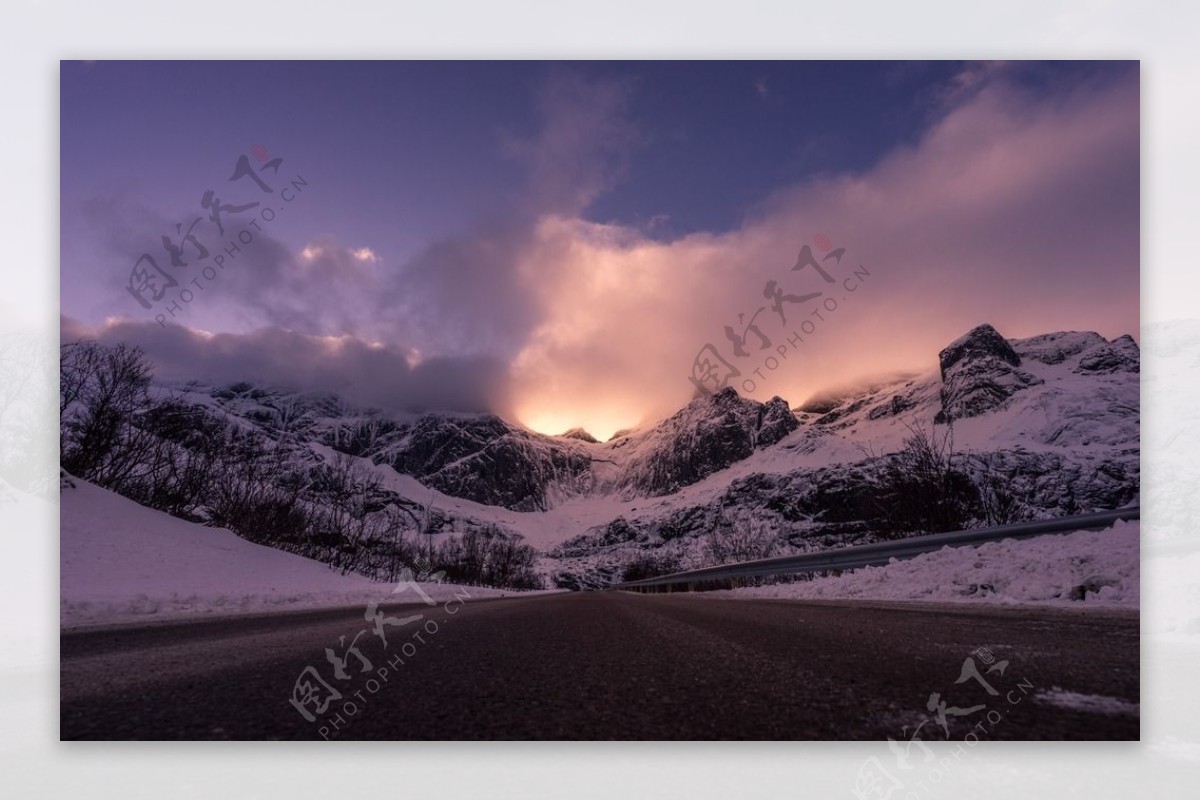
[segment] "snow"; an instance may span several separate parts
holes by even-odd
[[[650,507],[653,502],[646,499],[623,501],[607,495],[581,496],[543,512],[520,512],[448,495],[426,486],[414,477],[399,473],[389,464],[373,464],[369,459],[361,459],[363,465],[376,471],[384,487],[421,503],[431,503],[434,508],[458,516],[500,525],[520,533],[526,543],[537,549],[546,549],[595,526],[603,525],[620,516],[635,513],[639,506]]]
[[[1141,705],[1118,698],[1070,691],[1056,686],[1046,691],[1040,691],[1033,696],[1035,702],[1066,709],[1095,714],[1139,716]]]
[[[1120,521],[1109,529],[986,543],[977,546],[949,547],[910,559],[795,583],[710,592],[702,596],[731,599],[766,598],[891,600],[1076,606],[1139,607],[1140,592],[1140,523]],[[1072,589],[1086,585],[1092,586],[1081,600],[1072,600]]]
[[[63,628],[203,616],[360,605],[369,602],[420,602],[414,591],[392,594],[393,586],[356,575],[341,575],[322,563],[246,541],[227,529],[204,527],[143,506],[114,493],[78,479],[70,479],[74,487],[61,490],[60,622]],[[449,600],[465,588],[450,584],[422,583],[421,588],[435,601]],[[470,586],[470,598],[499,597],[520,593]]]

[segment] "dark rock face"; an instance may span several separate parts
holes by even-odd
[[[1112,341],[1101,344],[1084,353],[1080,359],[1078,367],[1073,371],[1079,374],[1104,375],[1125,371],[1136,373],[1140,372],[1140,350],[1130,336],[1124,335]]]
[[[695,399],[675,415],[641,437],[650,446],[648,452],[631,463],[624,487],[653,496],[669,494],[694,483],[749,456],[757,449],[775,444],[800,426],[785,401],[777,397],[765,404],[741,398],[733,388],[726,388],[711,396]]]
[[[1021,358],[1009,343],[990,325],[982,324],[940,352],[939,359],[943,387],[941,392],[942,408],[934,420],[939,423],[977,416],[998,408],[1016,392],[1044,382],[1020,369]]]
[[[1021,358],[1009,343],[989,324],[984,323],[976,327],[959,339],[949,345],[939,353],[939,360],[944,380],[947,370],[964,360],[997,359],[1015,367],[1021,366]]]
[[[1014,348],[1023,358],[1032,359],[1048,365],[1060,364],[1091,348],[1101,345],[1107,344],[1104,338],[1093,332],[1056,332],[1014,341]]]
[[[519,511],[538,511],[550,508],[550,493],[557,488],[572,492],[583,490],[590,484],[589,476],[591,460],[586,454],[548,448],[526,436],[514,435],[492,442],[482,450],[434,473],[417,477],[424,483],[450,495]]]
[[[550,493],[557,488],[567,492],[583,490],[590,486],[591,457],[568,445],[510,426],[499,418],[491,415],[465,419],[427,414],[394,444],[375,456],[375,461],[386,461],[399,472],[408,474],[448,495],[522,511],[544,510],[549,507]]]
[[[915,399],[910,396],[902,395],[893,395],[887,402],[876,407],[870,410],[868,414],[868,419],[874,420],[886,417],[892,417],[900,415],[916,407],[917,403]]]
[[[1140,369],[1140,350],[1136,342],[1128,335],[1123,335],[1110,342],[1096,332],[1059,332],[1020,340],[1014,340],[1013,346],[1021,356],[1050,365],[1060,364],[1072,360],[1076,360],[1072,372],[1082,375],[1108,375],[1119,372],[1139,373]]]
[[[760,407],[759,411],[758,432],[755,447],[761,448],[777,443],[799,427],[798,421],[785,400],[776,396]]]
[[[491,415],[461,419],[436,415],[426,415],[418,420],[403,436],[392,453],[387,454],[386,461],[398,471],[420,478],[437,472],[459,460],[478,453],[495,441],[511,433],[510,428],[498,417]]]

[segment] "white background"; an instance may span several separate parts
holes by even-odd
[[[1195,316],[1200,287],[1195,261],[1196,215],[1200,3],[915,2],[627,2],[378,3],[124,2],[41,3],[10,0],[3,9],[0,87],[3,139],[0,219],[6,245],[0,323],[2,332],[37,332],[52,349],[58,341],[58,59],[123,58],[652,58],[1134,58],[1142,61],[1142,325]],[[57,508],[47,503],[30,521],[0,517],[3,561],[0,617],[0,791],[3,795],[349,797],[463,796],[540,797],[760,797],[851,796],[864,759],[889,756],[880,743],[603,744],[421,743],[98,744],[58,742]],[[1200,695],[1194,683],[1200,650],[1200,634],[1168,634],[1161,623],[1170,616],[1197,615],[1198,580],[1160,558],[1147,562],[1143,578],[1142,743],[1071,744],[983,743],[953,762],[923,793],[932,797],[1055,796],[1127,797],[1195,794],[1200,786]],[[1196,493],[1182,470],[1156,470],[1156,430],[1177,410],[1162,404],[1162,390],[1200,401],[1195,361],[1189,370],[1173,369],[1143,393],[1145,497]],[[1195,463],[1194,431],[1172,445],[1172,464]],[[51,409],[38,433],[40,445],[55,453],[57,426]],[[1144,499],[1146,532],[1156,525],[1154,506]],[[51,390],[57,376],[50,362],[40,378]],[[12,375],[0,364],[0,381]]]

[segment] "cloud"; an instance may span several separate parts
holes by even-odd
[[[631,230],[597,225],[575,218],[545,218],[521,255],[525,290],[542,295],[543,316],[514,364],[516,403],[524,419],[624,420],[635,423],[640,408],[651,417],[667,413],[688,398],[691,360],[710,342],[734,360],[721,328],[768,305],[761,293],[772,278],[792,293],[823,291],[840,305],[784,366],[755,381],[755,398],[780,394],[795,405],[822,387],[897,368],[935,368],[938,349],[984,320],[1013,337],[1071,328],[1096,329],[1110,336],[1138,331],[1138,88],[1135,74],[1106,85],[1086,84],[1068,93],[1037,94],[1006,80],[1006,70],[993,68],[957,81],[965,98],[939,118],[913,147],[902,148],[863,173],[836,176],[783,190],[765,201],[739,230],[717,235],[698,234],[662,244]],[[848,250],[845,262],[835,269],[839,281],[861,263],[872,273],[855,295],[790,269],[800,248],[820,231]],[[780,325],[768,308],[762,328],[776,346],[796,329]],[[745,373],[763,365],[752,357],[739,364]]]
[[[81,212],[83,219],[97,232],[102,253],[115,263],[133,266],[145,252],[150,254],[162,268],[201,298],[197,301],[180,307],[175,320],[184,324],[205,325],[210,318],[242,328],[277,326],[319,334],[347,333],[370,338],[384,336],[404,338],[405,331],[383,330],[377,323],[377,311],[387,278],[380,258],[370,246],[348,247],[327,236],[316,238],[296,251],[273,236],[269,227],[253,230],[253,239],[232,256],[226,256],[226,265],[210,280],[202,280],[201,266],[213,265],[212,255],[220,254],[223,243],[214,237],[197,240],[210,257],[202,259],[200,250],[189,244],[181,248],[182,266],[172,266],[157,237],[147,237],[146,231],[174,231],[178,221],[196,217],[182,212],[174,218],[126,202],[116,196],[84,202]],[[105,299],[105,308],[133,313],[138,310],[123,284],[105,285],[111,296]],[[193,278],[200,281],[199,288],[188,285]]]
[[[269,326],[246,334],[214,334],[173,324],[163,327],[156,323],[114,319],[95,329],[65,316],[60,325],[62,343],[89,339],[110,345],[123,342],[142,347],[153,361],[156,377],[168,381],[199,381],[222,385],[241,381],[296,390],[336,392],[352,403],[399,411],[437,410],[470,412],[505,411],[508,407],[508,368],[501,361],[482,357],[420,359],[412,349],[379,342],[370,342],[350,335],[318,336]]]
[[[315,237],[294,251],[266,230],[259,231],[197,301],[184,309],[165,333],[160,325],[114,318],[97,331],[85,332],[73,321],[64,324],[64,337],[87,334],[110,342],[122,336],[146,347],[165,376],[220,381],[244,380],[352,392],[375,403],[395,408],[489,409],[509,414],[508,364],[525,345],[533,327],[546,315],[547,296],[529,290],[525,256],[545,215],[579,215],[594,199],[619,181],[641,136],[628,117],[629,83],[615,80],[590,80],[565,69],[553,75],[536,96],[536,130],[504,141],[503,152],[526,165],[527,179],[513,203],[459,235],[434,242],[405,264],[390,263],[368,245],[346,245],[329,236]],[[131,264],[149,246],[139,232],[169,229],[167,217],[109,202],[90,205],[91,224],[103,233],[110,254]],[[124,310],[130,302],[122,289],[107,307]],[[201,328],[249,330],[253,333],[205,335]],[[425,354],[416,367],[408,367],[415,354]]]
[[[538,131],[525,137],[508,137],[503,146],[506,153],[524,164],[529,175],[514,206],[480,222],[463,235],[435,242],[402,268],[380,313],[395,327],[408,326],[412,341],[421,341],[429,352],[477,353],[485,351],[511,360],[525,345],[531,332],[550,311],[544,304],[552,301],[534,287],[543,277],[529,272],[527,258],[539,242],[539,230],[546,217],[580,217],[597,197],[620,181],[643,136],[628,117],[629,82],[613,80],[590,80],[570,71],[559,71],[547,83],[537,95]]]
[[[245,248],[246,260],[228,272],[230,294],[234,294],[266,324],[318,334],[349,334],[362,337],[403,336],[404,332],[386,329],[378,324],[378,301],[389,281],[376,254],[369,247],[349,248],[326,236],[303,246],[297,259],[278,242],[262,234],[258,240]]]
[[[601,194],[615,185],[627,171],[631,154],[643,141],[643,134],[628,116],[628,107],[633,88],[629,81],[610,79],[592,80],[570,71],[558,71],[548,79],[536,98],[538,130],[533,136],[509,138],[505,149],[509,155],[526,165],[529,177],[523,207],[536,213],[581,214]]]
[[[750,376],[763,356],[735,360],[722,329],[756,313],[774,348],[788,340],[817,305],[785,307],[787,326],[770,307],[763,290],[772,279],[788,294],[821,293],[838,304],[781,366],[755,381],[754,398],[779,394],[795,405],[825,387],[900,368],[934,368],[938,349],[979,322],[990,322],[1010,338],[1063,329],[1092,329],[1111,336],[1138,330],[1139,94],[1136,68],[1111,81],[1079,80],[1071,88],[1031,86],[1012,65],[970,65],[937,96],[925,135],[859,173],[824,176],[767,196],[736,230],[663,240],[638,227],[596,223],[586,216],[591,204],[620,180],[644,136],[627,116],[631,85],[559,74],[538,97],[540,129],[505,143],[506,152],[525,164],[529,176],[517,203],[456,237],[436,242],[405,264],[390,263],[365,245],[315,238],[296,253],[264,234],[219,291],[258,329],[249,334],[207,334],[115,321],[97,335],[141,341],[171,375],[302,384],[345,392],[378,406],[494,410],[551,433],[580,424],[601,434],[672,412],[694,391],[687,378],[698,351],[709,342]],[[829,286],[812,270],[792,272],[799,249],[820,232],[847,251]],[[852,296],[841,282],[861,265],[870,273]]]

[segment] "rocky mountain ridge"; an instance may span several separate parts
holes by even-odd
[[[728,389],[695,399],[666,420],[601,443],[578,429],[556,437],[538,434],[493,415],[431,414],[403,417],[349,407],[333,395],[297,395],[242,384],[217,388],[192,385],[170,388],[191,402],[289,443],[301,459],[322,458],[322,450],[346,453],[392,471],[413,502],[426,492],[436,496],[437,511],[495,523],[543,548],[543,569],[568,587],[602,584],[649,554],[683,567],[705,561],[705,538],[721,527],[764,530],[781,550],[799,550],[860,541],[873,536],[858,510],[862,480],[883,455],[898,450],[916,426],[950,433],[964,469],[1002,477],[1029,518],[1126,505],[1139,494],[1139,350],[1128,335],[1110,341],[1092,332],[1060,332],[1009,341],[989,325],[979,325],[941,350],[937,371],[877,380],[849,393],[819,397],[794,410],[780,397],[761,403]]]

